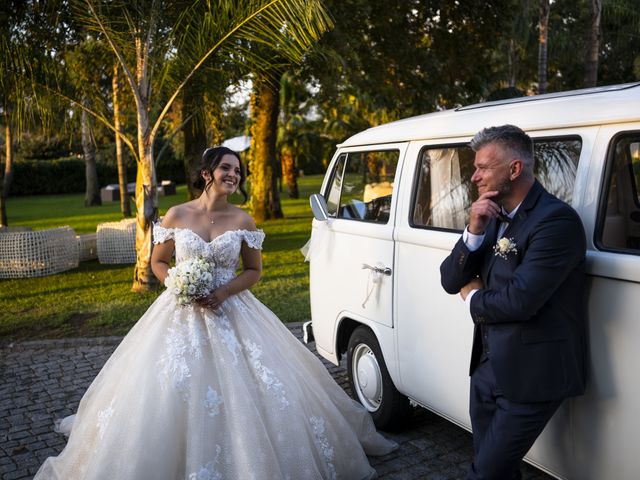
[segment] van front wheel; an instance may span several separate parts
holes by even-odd
[[[378,342],[372,331],[368,327],[360,326],[354,330],[349,340],[347,355],[347,367],[350,386],[354,396],[371,414],[376,427],[390,429],[401,426],[409,413],[410,407],[408,399],[396,389],[390,377]]]

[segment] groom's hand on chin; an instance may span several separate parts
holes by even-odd
[[[473,279],[460,290],[460,295],[463,300],[464,301],[472,290],[480,289],[484,288],[484,284],[480,278],[477,277]]]
[[[468,231],[473,234],[478,235],[483,234],[488,223],[494,218],[496,218],[501,210],[501,207],[492,199],[500,193],[497,191],[493,190],[482,193],[479,197],[471,206],[470,215],[470,221],[468,227]]]

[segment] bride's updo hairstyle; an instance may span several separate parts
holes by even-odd
[[[247,202],[248,196],[244,188],[244,184],[246,176],[244,166],[240,157],[236,152],[226,147],[220,146],[215,147],[208,148],[203,152],[202,159],[202,166],[199,171],[198,177],[193,184],[194,187],[204,192],[208,190],[213,180],[213,172],[218,166],[225,155],[232,155],[238,159],[240,167],[240,178],[238,184],[238,189],[242,194],[244,198],[244,202]],[[205,171],[209,173],[212,180],[206,183],[203,174]]]

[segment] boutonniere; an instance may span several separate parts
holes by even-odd
[[[494,246],[494,255],[506,260],[509,254],[513,253],[517,256],[517,246],[512,238],[501,237]]]

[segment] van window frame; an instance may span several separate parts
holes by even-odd
[[[428,149],[440,149],[464,147],[469,147],[469,142],[464,143],[451,143],[447,144],[425,145],[418,151],[418,159],[415,166],[414,171],[412,185],[412,190],[408,214],[408,222],[410,227],[418,229],[428,230],[457,233],[460,233],[464,230],[453,229],[444,227],[440,227],[415,224],[413,220],[414,215],[414,211],[418,188],[418,177],[422,162],[423,152]]]
[[[396,152],[398,156],[396,162],[396,167],[394,173],[394,184],[392,202],[397,201],[395,198],[397,195],[395,184],[397,180],[402,159],[402,149],[396,146],[388,148],[378,145],[370,145],[366,146],[360,146],[354,149],[348,149],[342,150],[338,153],[335,164],[337,164],[342,156],[346,157],[342,168],[343,178],[349,162],[350,155],[355,154],[364,154],[372,152]],[[340,190],[340,194],[338,206],[338,210],[335,215],[328,215],[332,218],[338,220],[345,220],[383,226],[388,225],[392,218],[391,213],[386,222],[380,222],[373,220],[354,218],[343,218],[338,215],[339,207],[342,203],[343,189],[343,185]],[[322,194],[326,201],[329,194],[338,170],[337,165],[333,169],[328,183]]]
[[[328,202],[329,198],[330,191],[332,187],[333,183],[338,172],[339,165],[337,165],[340,161],[341,157],[345,156],[346,158],[342,166],[342,172],[344,175],[344,171],[348,158],[348,152],[340,152],[337,156],[334,165],[336,166],[331,170],[331,175],[327,184],[325,190],[322,194],[326,202]],[[341,202],[342,194],[342,187],[340,193],[338,200],[338,208]],[[335,215],[329,214],[329,218],[337,218],[337,210]]]
[[[602,242],[604,231],[605,220],[608,201],[611,185],[611,177],[614,166],[615,146],[622,138],[636,136],[640,142],[640,130],[627,130],[618,132],[608,141],[604,168],[600,183],[600,194],[598,197],[598,207],[596,213],[595,226],[593,232],[593,245],[600,251],[629,255],[640,256],[640,250],[627,248],[618,248],[605,246]],[[634,203],[640,210],[640,202],[638,196],[638,185],[636,185],[636,179],[632,169],[630,168],[630,176],[633,180],[633,185]]]
[[[418,187],[417,183],[419,170],[421,166],[421,160],[424,150],[429,149],[439,149],[465,147],[469,147],[470,141],[465,143],[448,143],[442,144],[424,145],[420,148],[413,175],[412,184],[412,190],[408,212],[408,223],[411,228],[426,230],[447,232],[454,233],[462,233],[464,229],[461,230],[448,228],[415,224],[413,220],[414,209]],[[584,143],[583,137],[577,133],[573,133],[558,136],[552,135],[536,137],[531,136],[535,147],[536,142],[555,141],[580,141],[580,154],[578,158],[578,164],[576,168],[578,168],[581,160]]]

